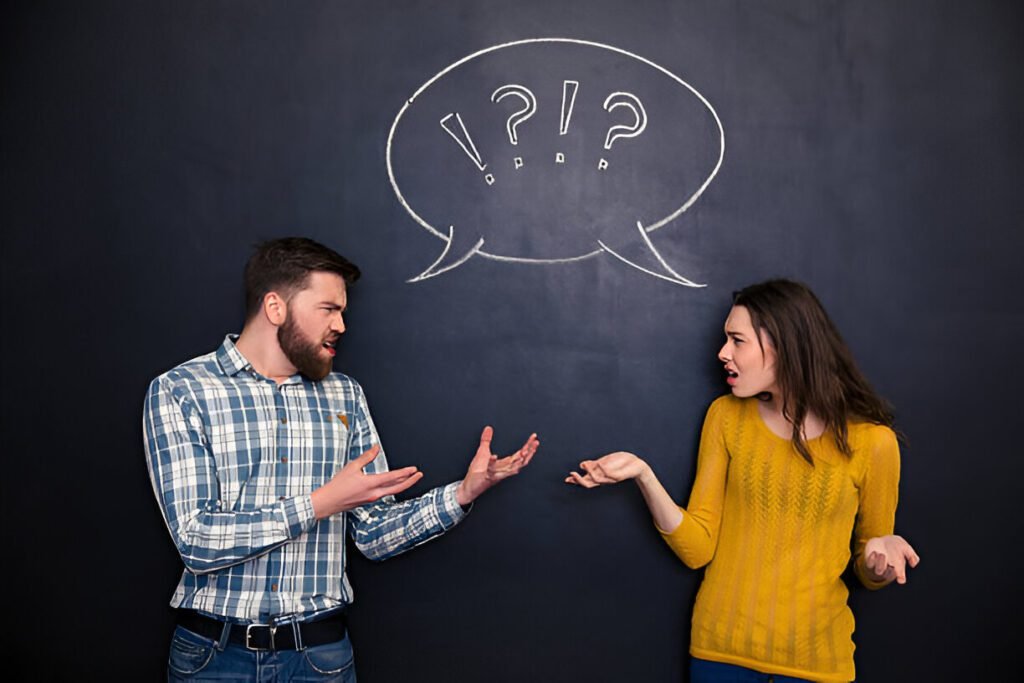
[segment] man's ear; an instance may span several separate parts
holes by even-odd
[[[262,309],[269,322],[275,326],[279,326],[283,324],[287,316],[287,304],[284,298],[276,292],[272,291],[265,295],[263,301]]]

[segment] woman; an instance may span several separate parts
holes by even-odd
[[[692,569],[708,565],[694,608],[691,639],[691,681],[851,681],[855,678],[852,635],[854,624],[841,576],[850,559],[852,534],[855,573],[869,589],[906,581],[906,565],[916,566],[919,560],[911,545],[893,533],[899,474],[899,454],[891,413],[860,373],[839,334],[814,294],[804,285],[783,279],[753,285],[737,293],[725,325],[726,342],[719,352],[732,393],[711,403],[702,431],[695,482],[686,509],[676,506],[647,463],[632,453],[616,452],[581,464],[582,474],[573,471],[565,482],[588,488],[635,479],[659,530],[671,549]]]

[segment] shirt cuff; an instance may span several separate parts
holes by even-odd
[[[295,539],[310,529],[316,520],[311,495],[288,498],[281,502],[281,506],[287,537],[291,539]]]
[[[461,482],[453,482],[444,487],[440,491],[440,495],[437,499],[437,509],[438,517],[443,529],[447,530],[462,521],[468,514],[472,507],[472,502],[467,508],[463,508],[456,500],[456,492]]]

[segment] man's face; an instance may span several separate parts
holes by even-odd
[[[347,305],[347,295],[344,280],[334,273],[314,272],[309,275],[306,288],[295,293],[287,302],[287,315],[284,323],[278,328],[277,335],[280,346],[285,355],[300,373],[313,380],[321,380],[330,373],[335,352],[334,346],[345,329],[343,313]]]

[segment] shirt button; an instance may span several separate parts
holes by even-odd
[[[281,501],[287,500],[286,499],[286,497],[284,496],[279,496],[278,500]]]
[[[282,424],[287,424],[287,417],[282,417],[280,421],[281,421]]]
[[[271,587],[272,592],[276,592],[278,590],[278,586],[275,582]]]
[[[287,463],[288,461],[288,460],[287,456],[285,456],[281,458],[281,462],[283,463]]]

